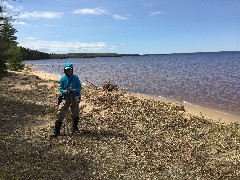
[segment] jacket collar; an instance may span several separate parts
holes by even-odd
[[[73,75],[73,73],[70,75],[65,74],[65,75],[68,79],[72,77]]]

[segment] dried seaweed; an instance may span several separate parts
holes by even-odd
[[[30,74],[17,73],[3,79],[0,83],[0,97],[1,101],[0,122],[0,154],[1,158],[0,165],[0,179],[130,179],[240,179],[240,127],[239,123],[226,124],[187,114],[180,105],[161,102],[149,99],[143,100],[124,92],[103,90],[105,88],[92,88],[84,85],[82,94],[81,109],[80,134],[74,136],[70,135],[71,121],[71,113],[68,114],[61,132],[61,136],[57,138],[50,138],[56,115],[56,94],[58,90],[58,84],[40,79]],[[15,87],[20,85],[23,89]],[[51,84],[46,86],[46,82]]]
[[[107,82],[104,82],[102,88],[106,91],[118,91],[118,85],[116,85],[116,84],[109,81],[105,81]]]

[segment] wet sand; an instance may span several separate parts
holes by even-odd
[[[135,96],[139,98],[146,99],[152,99],[161,101],[167,103],[175,103],[183,105],[186,111],[189,115],[200,116],[200,117],[204,116],[204,118],[209,119],[213,119],[211,120],[227,123],[237,122],[240,123],[240,117],[230,114],[226,112],[221,111],[214,109],[208,108],[198,105],[196,105],[179,100],[175,99],[160,97],[155,96],[146,94],[132,93]]]
[[[59,75],[48,73],[34,69],[32,66],[28,65],[29,66],[25,66],[31,69],[31,74],[34,75],[35,75],[41,78],[41,79],[50,80],[59,81],[61,77],[60,75]]]

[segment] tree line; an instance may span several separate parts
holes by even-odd
[[[22,55],[23,60],[34,60],[47,59],[51,59],[52,57],[52,55],[47,53],[41,52],[36,50],[32,50],[28,48],[25,48],[20,46],[20,51]]]
[[[22,61],[22,57],[20,49],[17,45],[18,44],[16,35],[14,34],[18,31],[12,26],[11,21],[13,20],[11,16],[7,16],[4,14],[4,10],[3,6],[0,6],[0,76],[2,76],[6,74],[8,69],[9,70],[13,70],[15,71],[23,69],[24,65]]]
[[[7,74],[8,70],[18,71],[23,69],[24,65],[23,60],[49,59],[51,56],[51,54],[40,52],[36,50],[33,50],[19,46],[18,45],[17,38],[14,34],[18,31],[12,26],[11,22],[15,21],[14,20],[10,15],[6,15],[5,10],[3,6],[0,6],[0,77],[1,77]]]

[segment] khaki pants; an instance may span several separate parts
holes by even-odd
[[[79,102],[77,102],[76,103],[75,98],[70,98],[72,99],[63,100],[60,104],[58,108],[57,117],[58,121],[62,122],[64,119],[69,109],[70,106],[72,113],[72,118],[79,118]]]

